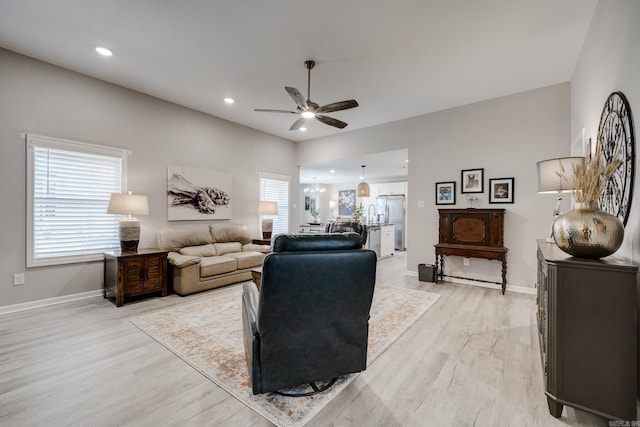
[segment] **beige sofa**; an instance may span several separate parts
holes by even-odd
[[[170,276],[174,292],[182,296],[231,284],[252,279],[251,269],[262,265],[263,258],[269,251],[269,245],[253,245],[246,225],[230,223],[217,223],[163,228],[158,231],[157,238],[158,247],[170,251],[168,256]]]

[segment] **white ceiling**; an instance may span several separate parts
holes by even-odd
[[[328,0],[253,0],[231,1],[209,0],[0,0],[0,45],[4,48],[294,141],[310,139],[389,122],[545,86],[570,80],[598,0]],[[350,124],[343,131],[312,120],[306,133],[288,130],[297,115],[255,112],[254,108],[293,109],[294,105],[283,86],[295,86],[306,97],[307,73],[303,63],[310,58],[317,62],[311,78],[311,99],[322,105],[346,99],[357,99],[359,108],[328,114]],[[98,45],[108,46],[115,54],[109,58],[98,56],[93,49]],[[232,105],[224,104],[223,98],[229,96],[237,101]]]

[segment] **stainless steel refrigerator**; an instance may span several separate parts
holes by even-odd
[[[378,222],[386,224],[393,224],[395,227],[395,250],[404,251],[405,249],[405,214],[406,204],[404,195],[381,195],[376,198],[376,209],[378,216]]]

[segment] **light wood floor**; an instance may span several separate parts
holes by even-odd
[[[405,258],[402,252],[380,262],[377,282],[438,293],[442,297],[402,337],[310,422],[310,426],[584,426],[607,425],[607,421],[584,412],[565,407],[562,418],[557,420],[549,415],[543,390],[537,337],[535,327],[535,296],[507,292],[504,297],[496,290],[450,283],[434,285],[405,275]],[[184,298],[174,295],[137,302],[118,308],[100,297],[0,316],[0,426],[269,426],[268,422],[133,326],[129,320],[142,314],[175,305],[206,298],[216,290]]]

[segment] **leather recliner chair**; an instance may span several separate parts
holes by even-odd
[[[325,227],[325,233],[335,233],[354,232],[359,234],[361,238],[362,245],[364,246],[366,243],[368,232],[367,227],[361,223],[357,221],[338,221],[329,223]]]
[[[277,235],[272,242],[272,252],[266,256],[263,262],[260,290],[250,281],[243,285],[242,307],[245,354],[253,393],[258,394],[309,384],[318,392],[315,382],[331,380],[343,375],[366,370],[369,313],[374,291],[376,271],[376,252],[361,248],[360,236],[355,233],[310,235]]]

